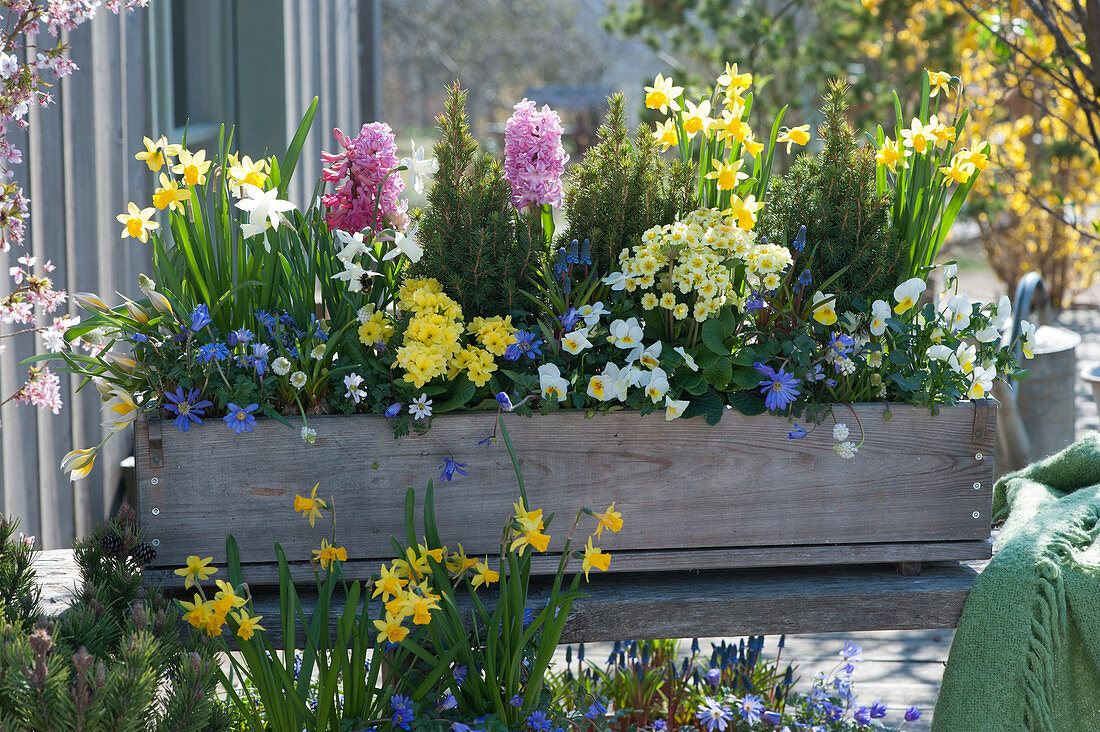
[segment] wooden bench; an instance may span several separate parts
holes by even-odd
[[[727,570],[650,574],[630,573],[594,575],[584,591],[590,596],[575,600],[562,637],[562,643],[647,638],[671,638],[765,634],[954,628],[976,577],[987,561],[927,563],[918,576],[903,576],[891,565],[837,566]],[[42,609],[48,614],[57,614],[70,604],[79,576],[70,550],[42,551],[36,565],[42,590]],[[255,612],[268,617],[278,616],[278,588],[257,588],[253,595]],[[541,604],[549,593],[546,580],[532,580],[531,605]],[[268,634],[274,644],[281,647],[277,624],[270,623]],[[303,604],[311,611],[314,597],[300,584]]]

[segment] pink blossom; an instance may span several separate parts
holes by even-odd
[[[561,143],[562,127],[559,115],[544,104],[540,112],[531,101],[525,99],[515,105],[513,114],[506,123],[505,138],[505,175],[512,188],[512,203],[520,212],[531,206],[547,204],[557,207],[561,205],[563,193],[560,179],[568,160]]]
[[[15,401],[30,404],[41,409],[49,409],[55,414],[59,414],[62,407],[59,378],[50,372],[49,367],[31,367],[29,379],[13,397]]]
[[[322,179],[339,185],[335,191],[322,197],[322,204],[329,209],[325,218],[329,228],[355,233],[367,228],[380,232],[388,225],[396,225],[406,220],[407,201],[399,201],[398,196],[405,186],[400,176],[392,171],[398,164],[397,149],[394,134],[386,123],[376,122],[364,125],[355,139],[350,138],[338,128],[333,129],[333,135],[344,151],[337,153],[322,153],[323,170]]]

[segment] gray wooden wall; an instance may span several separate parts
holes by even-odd
[[[71,34],[71,56],[81,70],[61,83],[53,107],[31,112],[29,133],[13,140],[24,150],[24,162],[15,172],[31,201],[31,224],[26,248],[0,255],[3,273],[25,252],[56,264],[55,280],[70,291],[93,291],[116,303],[116,292],[135,294],[137,273],[149,271],[147,247],[132,239],[120,239],[116,216],[129,201],[149,200],[152,178],[144,164],[133,159],[144,135],[152,135],[157,102],[152,91],[157,67],[167,55],[156,48],[155,13],[141,11],[121,18],[104,12]],[[352,131],[378,115],[377,48],[372,42],[378,0],[235,0],[236,28],[218,37],[232,39],[235,68],[240,92],[233,105],[236,114],[225,122],[239,126],[244,152],[282,151],[313,95],[321,96],[314,132],[305,146],[290,197],[303,206],[320,172],[319,151],[332,148],[332,126]],[[64,547],[110,513],[121,481],[120,461],[133,450],[130,432],[111,440],[88,479],[71,485],[59,471],[60,458],[72,448],[94,446],[102,437],[99,398],[91,388],[75,396],[76,381],[62,377],[65,410],[58,416],[13,403],[0,408],[0,513],[20,517],[25,533],[36,535],[45,548]],[[11,395],[21,384],[26,371],[17,365],[21,359],[42,351],[41,339],[21,336],[4,340],[8,347],[0,357],[0,394]],[[365,59],[370,63],[366,83],[359,73]],[[0,294],[7,293],[9,280],[4,280]]]

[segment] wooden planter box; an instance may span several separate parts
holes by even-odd
[[[554,514],[550,552],[536,557],[535,572],[552,572],[574,516],[582,505],[603,511],[614,500],[626,523],[619,534],[604,533],[599,545],[613,554],[611,571],[673,571],[723,568],[981,559],[988,557],[996,413],[994,403],[986,400],[943,409],[938,416],[914,406],[890,406],[880,403],[853,406],[868,435],[855,460],[842,460],[832,450],[831,420],[802,440],[788,440],[789,424],[773,416],[746,417],[730,410],[717,427],[697,419],[666,422],[659,413],[644,417],[625,411],[586,419],[581,412],[563,412],[529,418],[506,414],[509,432],[521,463],[531,506]],[[294,494],[306,495],[320,481],[318,496],[335,500],[337,545],[348,549],[347,573],[364,578],[393,557],[390,536],[403,537],[403,499],[407,486],[417,487],[419,499],[429,478],[436,478],[436,509],[441,537],[452,548],[460,542],[469,556],[498,554],[501,530],[519,493],[505,444],[477,445],[493,431],[495,413],[463,413],[437,416],[428,434],[394,439],[388,419],[372,416],[311,418],[319,436],[315,445],[304,444],[297,431],[271,420],[261,420],[253,433],[235,435],[218,419],[180,434],[169,420],[135,425],[139,515],[158,554],[153,567],[169,571],[194,554],[224,563],[226,533],[235,535],[250,583],[275,582],[273,542],[279,541],[302,577],[313,574],[306,560],[332,530],[327,517],[314,528],[292,510]],[[441,483],[440,469],[447,455],[466,465],[467,475]],[[859,428],[847,405],[834,410],[859,442]],[[588,517],[578,530],[576,545],[582,545],[595,520]]]

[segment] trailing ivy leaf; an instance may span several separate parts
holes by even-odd
[[[725,329],[723,322],[719,319],[710,319],[704,322],[701,333],[703,343],[713,352],[719,355],[728,356],[730,353],[730,349],[726,344],[726,339],[731,333]]]
[[[452,411],[463,407],[474,395],[476,391],[475,385],[467,378],[465,374],[461,374],[451,383],[455,386],[450,398],[440,404],[434,411],[438,413]]]
[[[725,410],[725,404],[720,395],[712,389],[708,389],[706,392],[692,399],[682,416],[686,418],[702,415],[708,424],[713,425],[717,424],[721,419]]]
[[[764,399],[750,390],[726,393],[727,399],[730,406],[747,416],[755,416],[765,413],[767,410]]]

